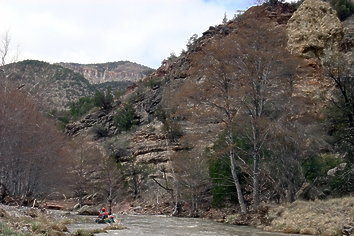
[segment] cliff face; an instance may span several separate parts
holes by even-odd
[[[200,75],[199,71],[193,69],[193,65],[200,63],[200,58],[209,56],[208,46],[221,41],[232,44],[232,39],[238,35],[241,27],[250,22],[288,33],[288,45],[286,41],[274,47],[287,47],[296,53],[299,61],[293,83],[294,90],[292,96],[302,102],[296,114],[290,121],[301,123],[306,134],[314,131],[310,127],[312,122],[321,118],[321,110],[331,94],[333,83],[324,75],[320,60],[315,54],[320,51],[333,49],[339,45],[343,32],[339,20],[333,16],[334,12],[326,6],[313,4],[313,0],[306,0],[303,6],[299,8],[298,12],[288,4],[281,4],[271,7],[263,5],[251,8],[240,17],[225,24],[210,28],[199,38],[195,40],[181,56],[164,61],[161,67],[147,77],[137,87],[130,89],[122,99],[122,103],[132,103],[136,112],[135,120],[138,125],[132,131],[119,133],[112,121],[108,126],[111,131],[108,136],[98,140],[104,146],[110,146],[108,152],[124,163],[132,162],[146,164],[152,171],[154,176],[163,178],[162,173],[171,173],[171,158],[181,150],[187,150],[190,144],[200,150],[204,150],[213,143],[224,125],[219,122],[195,120],[188,117],[178,118],[182,106],[180,101],[176,98],[178,94],[183,97],[182,88],[202,83],[206,75]],[[173,112],[177,115],[173,119],[183,134],[183,138],[177,140],[171,140],[168,136],[168,128],[171,132],[171,126],[167,127],[165,123],[161,121],[161,110]],[[84,125],[85,119],[67,127],[67,132],[74,135],[79,135],[88,132],[97,124]],[[116,107],[105,116],[113,116],[118,113]],[[118,143],[123,140],[127,143],[123,145],[113,145],[111,143]],[[194,137],[194,141],[184,140],[187,136]],[[302,55],[314,49],[312,54]],[[122,146],[128,151],[121,152]],[[193,94],[193,90],[189,91],[189,95]],[[151,187],[151,191],[157,190]]]
[[[116,62],[97,64],[88,64],[66,63],[59,63],[59,65],[72,70],[83,75],[91,84],[96,84],[114,81],[122,82],[123,81],[137,82],[151,73],[154,70],[148,67],[127,61],[120,61]]]
[[[160,68],[147,77],[135,88],[127,92],[123,99],[122,103],[133,103],[136,113],[136,123],[139,123],[134,129],[134,131],[119,133],[112,122],[102,126],[109,128],[110,132],[108,136],[98,140],[96,140],[104,145],[125,140],[125,147],[127,151],[122,154],[119,147],[111,146],[109,152],[125,163],[129,160],[133,160],[137,163],[143,163],[149,166],[153,171],[155,176],[161,176],[162,170],[171,173],[170,167],[171,157],[182,150],[188,149],[190,143],[182,138],[178,141],[170,139],[165,131],[169,128],[157,118],[161,109],[167,111],[173,110],[178,104],[175,97],[183,86],[189,83],[199,83],[200,75],[191,70],[191,66],[197,62],[196,55],[200,55],[206,46],[229,36],[237,35],[239,24],[256,18],[257,22],[261,22],[269,25],[269,27],[280,27],[284,29],[294,10],[289,5],[285,5],[270,9],[264,6],[252,8],[243,15],[242,18],[215,27],[211,27],[189,47],[188,51],[176,58],[169,60],[165,60]],[[222,128],[220,123],[215,123],[201,122],[187,119],[183,119],[176,122],[181,132],[186,136],[192,136],[196,137],[196,144],[201,151],[206,147],[211,145]],[[74,135],[79,135],[92,132],[94,126],[101,125],[101,121],[107,119],[102,117],[96,123],[87,117],[81,121],[71,124],[67,126],[67,133]],[[114,116],[117,112],[117,107],[110,112],[106,116]]]

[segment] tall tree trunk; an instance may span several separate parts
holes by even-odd
[[[291,203],[295,200],[294,185],[291,180],[288,179],[287,182],[286,198],[287,203]]]
[[[112,188],[110,185],[109,190],[108,202],[109,208],[109,213],[111,216],[112,212],[113,198],[112,194],[113,196],[112,192]]]
[[[182,208],[182,205],[180,201],[179,200],[179,195],[178,197],[179,193],[177,188],[175,189],[176,193],[174,195],[175,196],[174,209],[171,215],[172,216],[179,216],[181,212]],[[173,197],[173,192],[172,191],[172,195]]]
[[[229,156],[231,165],[231,171],[233,179],[237,192],[238,199],[242,213],[246,213],[247,211],[246,204],[245,204],[239,179],[237,175],[237,165],[236,163],[234,149],[230,150]]]
[[[253,158],[253,194],[253,207],[255,210],[258,206],[260,201],[259,192],[259,162],[258,164],[259,160],[258,155],[257,153],[254,153]]]
[[[253,155],[252,153],[253,159],[253,207],[255,210],[258,206],[260,202],[260,196],[259,171],[260,149],[260,142],[261,144],[260,137],[260,133],[258,125],[257,118],[261,116],[261,112],[260,114],[261,108],[256,107],[256,113],[254,119],[252,120],[253,140]]]

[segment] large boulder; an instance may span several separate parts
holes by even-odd
[[[78,215],[98,215],[99,211],[98,211],[97,207],[85,205],[78,210]]]
[[[315,57],[320,59],[323,58],[326,50],[337,51],[340,49],[343,37],[343,27],[336,14],[336,11],[331,7],[329,3],[319,0],[305,0],[289,20],[287,25],[288,41],[288,49],[295,54],[301,55],[307,58]]]

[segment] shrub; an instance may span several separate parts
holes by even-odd
[[[209,175],[212,180],[212,205],[215,207],[222,207],[226,199],[230,200],[230,196],[235,195],[235,188],[232,182],[232,177],[231,173],[230,164],[226,157],[219,158],[211,158],[209,161]]]
[[[233,147],[228,143],[227,133],[223,131],[215,141],[210,151],[208,151],[209,159],[209,174],[212,181],[212,204],[217,207],[222,207],[226,202],[233,203],[237,203],[238,201],[236,189],[233,178],[231,170],[231,166],[229,152],[231,148],[236,147],[238,151],[242,152],[241,156],[245,163],[250,166],[252,162],[249,153],[251,149],[251,144],[247,138],[243,137],[235,130],[233,130]],[[237,173],[240,184],[242,187],[248,185],[250,177],[244,170],[237,165]]]
[[[337,15],[340,20],[343,21],[354,13],[354,4],[350,1],[352,0],[331,0],[330,3],[335,10],[337,11]]]
[[[280,3],[283,3],[285,1],[283,0],[268,0],[267,3],[271,5],[276,5]]]
[[[86,114],[95,106],[94,101],[91,97],[85,97],[81,98],[76,102],[69,104],[69,105],[70,114],[74,120],[76,120]]]
[[[170,52],[170,56],[166,59],[169,61],[176,61],[178,57],[176,55],[173,51],[171,54]]]
[[[354,170],[352,166],[348,165],[347,165],[345,169],[337,172],[335,176],[329,176],[328,187],[332,190],[332,194],[336,195],[337,196],[341,196],[349,194],[353,192],[354,186]]]
[[[92,133],[93,133],[95,138],[98,139],[105,137],[109,136],[108,135],[108,130],[102,126],[100,125],[96,125],[98,126],[94,126],[92,129]]]
[[[305,0],[299,0],[297,1],[291,2],[290,5],[295,8],[297,9],[304,1]]]
[[[257,0],[257,3],[260,4],[266,4],[272,6],[279,4],[284,2],[284,0]]]
[[[306,179],[311,180],[313,180],[318,177],[325,176],[327,175],[327,171],[335,167],[339,164],[340,164],[341,160],[330,154],[325,154],[317,156],[308,158],[303,164],[303,168]]]
[[[112,107],[111,106],[113,101],[113,96],[109,87],[106,92],[97,91],[93,99],[94,105],[98,107],[100,107],[104,109],[108,109]]]
[[[118,99],[124,95],[125,91],[123,90],[118,90],[120,89],[114,91],[114,96],[117,100]]]
[[[114,119],[114,123],[119,130],[122,131],[127,131],[131,129],[133,125],[135,125],[134,119],[135,117],[135,112],[134,107],[130,104],[125,104],[122,108],[118,110],[117,115],[115,115]]]
[[[179,126],[178,122],[172,119],[167,119],[163,124],[162,130],[163,128],[164,133],[166,133],[166,136],[170,141],[175,142],[180,138],[183,136],[183,132],[180,125]]]
[[[157,119],[158,120],[163,123],[162,131],[166,134],[166,136],[170,141],[175,142],[180,138],[183,136],[183,131],[178,121],[183,119],[183,117],[182,117],[174,115],[171,115],[175,113],[174,109],[172,109],[168,112],[160,106],[155,110],[154,114]]]
[[[69,111],[63,110],[59,110],[53,109],[47,114],[48,118],[53,118],[57,120],[58,121],[58,125],[61,130],[64,130],[66,125],[70,122],[71,118],[71,112]]]
[[[146,86],[152,89],[160,86],[161,84],[161,79],[159,78],[153,78],[148,80],[145,82],[145,84]]]
[[[158,121],[159,120],[161,122],[165,122],[167,120],[168,116],[168,115],[164,109],[160,106],[155,110],[154,114]]]
[[[198,35],[197,34],[193,34],[189,39],[186,46],[188,51],[192,49],[196,43],[198,38]]]

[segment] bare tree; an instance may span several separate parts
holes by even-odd
[[[6,60],[9,54],[11,38],[10,39],[9,31],[6,31],[1,40],[0,52],[1,60],[1,64],[2,66],[6,64]]]
[[[18,44],[15,50],[12,46],[12,42],[9,30],[8,30],[1,36],[0,49],[1,64],[0,66],[4,66],[5,64],[15,62],[18,60],[20,48]]]
[[[99,160],[103,158],[103,156],[99,150],[99,149],[91,145],[83,139],[79,139],[73,146],[74,158],[73,164],[70,171],[73,177],[73,181],[72,185],[73,191],[76,197],[78,197],[80,208],[84,203],[84,197],[89,194],[93,194],[95,190],[95,184],[97,181],[99,169],[98,166]]]
[[[210,188],[210,180],[208,174],[208,170],[207,159],[201,155],[202,153],[195,150],[193,151],[185,151],[177,152],[172,158],[172,162],[174,177],[176,183],[174,188],[178,188],[179,195],[181,200],[188,202],[190,206],[190,215],[194,217],[198,217],[198,211],[201,205],[203,199],[205,198],[206,194]]]
[[[136,160],[131,160],[130,162],[125,164],[123,172],[127,179],[127,182],[129,190],[132,194],[134,198],[137,198],[141,192],[144,185],[144,181],[148,175],[149,169],[148,171],[147,167],[140,163],[137,163]]]
[[[240,103],[235,95],[241,86],[240,81],[235,72],[235,65],[234,57],[239,49],[237,44],[230,40],[223,39],[212,42],[202,52],[196,55],[194,60],[199,63],[192,66],[192,73],[196,73],[200,78],[197,83],[187,83],[182,89],[183,93],[178,96],[188,98],[187,107],[192,107],[192,114],[196,115],[199,121],[214,123],[222,123],[226,132],[226,142],[229,147],[234,147],[234,139],[232,130],[233,122],[241,107]],[[247,210],[242,191],[238,175],[238,167],[236,159],[236,154],[234,148],[229,148],[229,158],[233,180],[237,193],[239,203],[241,208],[241,212],[246,212]]]
[[[36,107],[34,103],[28,96],[12,86],[8,86],[6,90],[0,87],[0,100],[1,98],[0,115],[0,180],[7,188],[12,195],[27,195],[32,194],[37,195],[50,192],[55,188],[63,184],[57,177],[58,172],[65,172],[67,160],[64,154],[63,149],[67,142],[57,129],[55,124],[43,117]]]
[[[174,203],[175,207],[174,212],[172,215],[178,215],[179,209],[180,211],[179,193],[178,188],[174,187],[175,182],[167,172],[167,169],[164,167],[160,167],[162,168],[159,168],[158,174],[152,174],[148,176],[154,181],[154,183],[160,188],[166,191],[170,196],[170,197]]]
[[[266,144],[266,149],[272,152],[271,153],[270,157],[262,163],[261,168],[264,179],[263,181],[266,189],[264,191],[262,195],[264,200],[271,200],[279,202],[277,203],[286,202],[293,202],[297,191],[301,186],[304,180],[301,163],[302,165],[303,158],[308,150],[305,145],[306,141],[305,135],[299,131],[299,129],[290,126],[288,121],[284,121],[283,123],[280,122],[274,126],[268,142]]]
[[[242,213],[247,211],[238,175],[242,163],[246,163],[246,159],[251,156],[253,163],[253,203],[256,208],[259,204],[260,188],[260,162],[263,158],[266,148],[266,143],[269,139],[273,126],[286,118],[286,108],[289,104],[292,91],[292,80],[295,73],[296,64],[293,58],[285,49],[286,37],[283,29],[271,27],[267,24],[261,24],[255,20],[239,24],[238,33],[212,41],[199,52],[193,55],[192,61],[197,62],[192,65],[191,74],[197,74],[199,81],[186,83],[179,96],[187,98],[187,107],[191,108],[190,112],[198,117],[198,122],[221,123],[226,134],[225,142],[228,147],[231,170]],[[252,146],[249,150],[242,150],[235,141],[241,138],[245,140]],[[237,133],[233,132],[234,126],[241,128],[242,132]]]
[[[286,107],[288,107],[291,100],[293,80],[295,73],[295,60],[285,48],[286,37],[284,32],[279,30],[270,30],[265,25],[261,25],[251,22],[254,27],[248,24],[243,25],[238,38],[240,52],[235,57],[236,62],[235,67],[242,84],[238,94],[241,105],[240,112],[234,121],[244,128],[245,134],[244,138],[248,139],[252,145],[251,154],[253,161],[253,198],[254,206],[257,207],[259,203],[260,187],[260,172],[259,163],[263,157],[266,143],[269,139],[269,135],[274,129],[274,125],[280,123],[282,119],[286,119],[288,113]],[[245,127],[250,127],[249,132]]]
[[[332,102],[332,106],[330,107],[329,120],[330,120],[331,132],[336,139],[335,142],[340,147],[346,146],[346,149],[354,146],[354,68],[353,53],[344,54],[346,53],[328,53],[323,63],[326,74],[334,83],[336,88],[333,95]]]
[[[119,194],[123,186],[123,175],[121,171],[121,168],[119,168],[117,163],[114,158],[110,157],[104,157],[96,161],[98,161],[99,170],[98,181],[96,184],[96,188],[104,195],[105,199],[107,199],[109,212],[111,213],[112,211],[113,202],[115,201]]]

